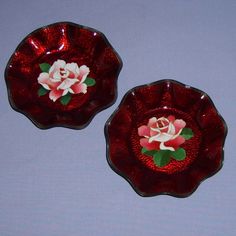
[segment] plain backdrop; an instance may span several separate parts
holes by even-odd
[[[236,108],[236,1],[224,0],[116,0],[66,0],[62,1],[54,0],[0,0],[0,68],[1,74],[0,111],[0,236],[7,236],[121,236],[151,236],[155,235],[162,236],[176,235],[197,236],[195,235],[210,236],[236,236],[236,187],[236,166],[235,143],[236,124],[235,120]],[[225,159],[223,168],[217,174],[203,182],[197,190],[188,198],[180,199],[168,196],[158,196],[150,198],[143,198],[136,194],[126,181],[111,170],[107,163],[105,153],[104,123],[115,109],[127,90],[135,86],[155,81],[161,79],[174,79],[205,91],[212,99],[227,123],[229,130],[225,145]],[[12,110],[9,105],[4,77],[6,63],[20,41],[34,29],[59,21],[70,21],[95,28],[103,32],[122,58],[124,65],[118,80],[118,99],[113,106],[96,115],[88,127],[80,131],[63,128],[54,128],[47,130],[39,130],[23,115]]]

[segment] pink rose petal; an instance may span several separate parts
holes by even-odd
[[[58,59],[60,60],[55,61],[51,67],[50,66],[49,72],[50,78],[54,78],[59,80],[61,78],[58,78],[60,72],[60,68],[64,68],[66,64],[67,63],[63,60]],[[55,76],[56,72],[58,72],[57,75],[56,74]]]
[[[147,138],[144,138],[140,139],[140,145],[148,150],[158,150],[160,149],[159,145],[160,147],[160,143],[158,142],[152,141],[154,142],[149,143]]]
[[[84,93],[84,95],[87,91],[87,85],[83,83],[79,84],[81,83],[77,83],[73,85],[72,84],[71,88],[74,92],[75,94]]]
[[[52,90],[58,87],[60,83],[61,82],[54,82],[49,78],[49,74],[44,72],[42,74],[41,72],[38,78],[39,85],[40,83],[45,89]]]
[[[62,82],[61,83],[57,88],[58,89],[60,89],[64,90],[68,89],[73,85],[77,83],[79,81],[77,79],[73,79],[67,78]]]
[[[80,67],[79,70],[79,74],[78,78],[80,82],[84,82],[90,71],[88,67],[85,65],[84,65]]]
[[[169,115],[167,119],[170,121],[168,122],[172,122],[172,124],[175,120],[175,116],[171,115],[170,116]]]
[[[69,73],[68,77],[74,79],[72,78],[77,78],[79,75],[79,68],[77,64],[78,63],[67,63],[65,67],[65,69],[69,71]]]
[[[155,122],[157,122],[157,118],[155,117],[154,117],[150,119],[149,118],[148,125],[150,127],[156,128],[157,127],[157,123]]]
[[[138,128],[138,132],[139,136],[148,136],[149,138],[150,134],[150,128],[147,126],[144,125]]]
[[[55,102],[56,100],[62,96],[63,92],[63,90],[59,90],[55,89],[51,91],[50,90],[49,97],[49,98]]]
[[[151,128],[150,131],[150,137],[154,136],[160,133],[160,132],[152,130]]]
[[[49,82],[50,84],[49,74],[45,72],[44,72],[40,73],[40,74],[38,78],[38,83],[40,84],[46,89],[50,90]]]
[[[180,130],[184,128],[186,126],[186,122],[181,119],[176,119],[173,124],[175,127],[175,134],[178,134]]]
[[[172,140],[170,140],[164,143],[165,146],[167,147],[171,147],[175,149],[176,150],[179,146],[185,142],[185,140],[182,136],[178,136],[178,137]]]

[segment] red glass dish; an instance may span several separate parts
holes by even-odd
[[[122,66],[122,62],[119,56],[108,41],[104,34],[94,29],[68,22],[59,22],[38,29],[29,34],[18,46],[8,62],[5,72],[5,78],[8,90],[9,100],[13,109],[24,114],[38,127],[44,129],[59,126],[77,129],[81,129],[88,125],[96,113],[110,106],[115,102],[117,95],[117,79]]]
[[[111,116],[106,123],[105,128],[105,133],[107,145],[107,160],[112,169],[127,180],[138,194],[142,196],[153,196],[162,194],[166,194],[177,197],[186,197],[193,193],[202,181],[219,171],[223,163],[223,147],[227,131],[227,127],[225,122],[216,109],[212,101],[206,93],[173,80],[162,80],[150,84],[137,87],[127,92],[116,111]]]

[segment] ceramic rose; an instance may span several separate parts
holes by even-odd
[[[143,154],[153,156],[155,164],[159,166],[163,166],[167,165],[170,161],[172,157],[177,160],[182,160],[186,158],[186,153],[184,149],[179,146],[185,142],[185,140],[190,139],[193,135],[192,130],[188,128],[185,128],[186,122],[181,119],[177,119],[173,116],[168,116],[167,118],[165,117],[158,118],[154,117],[150,118],[147,125],[143,125],[138,128],[138,135],[144,137],[140,139],[140,145],[143,147],[142,152]]]
[[[49,98],[54,102],[60,98],[62,98],[60,102],[64,105],[68,104],[71,98],[71,94],[78,94],[82,93],[83,94],[87,93],[87,87],[95,85],[95,80],[87,77],[90,71],[86,64],[79,67],[77,63],[71,62],[73,63],[67,63],[63,60],[56,60],[52,66],[46,63],[40,64],[41,72],[38,78],[38,83],[42,85],[39,91],[39,96],[45,95],[49,91]]]
[[[176,119],[172,116],[170,116],[167,118],[162,117],[158,119],[155,117],[149,119],[148,126],[144,125],[140,127],[139,126],[138,132],[140,136],[145,136],[140,141],[141,146],[145,147],[148,150],[168,150],[173,151],[177,149],[185,140],[180,134],[182,130],[186,125],[186,123],[181,119]]]

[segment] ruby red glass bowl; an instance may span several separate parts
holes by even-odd
[[[162,80],[156,82],[131,89],[124,97],[116,111],[111,116],[106,123],[105,128],[105,133],[107,145],[107,160],[112,169],[127,180],[138,194],[142,196],[153,196],[161,194],[166,194],[178,197],[186,197],[193,193],[202,181],[219,171],[223,163],[223,148],[227,130],[226,124],[216,109],[212,101],[207,94],[199,90],[172,80]]]
[[[9,100],[13,109],[24,114],[38,127],[44,129],[60,126],[77,129],[84,128],[89,123],[96,113],[106,108],[114,103],[116,99],[117,91],[116,85],[118,76],[122,66],[122,62],[119,56],[108,41],[104,34],[94,29],[68,22],[59,22],[38,29],[29,34],[18,46],[9,61],[5,71],[5,78],[8,90]]]

